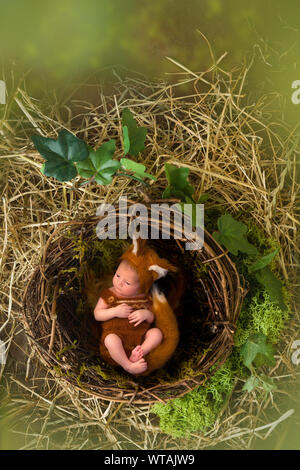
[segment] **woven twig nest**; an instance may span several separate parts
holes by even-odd
[[[92,339],[90,324],[94,312],[87,304],[84,292],[84,281],[86,272],[90,267],[100,277],[108,274],[108,270],[117,266],[119,257],[132,240],[102,240],[97,237],[96,228],[101,217],[97,216],[62,224],[49,236],[40,265],[34,271],[26,287],[23,302],[23,312],[26,329],[31,343],[42,362],[59,380],[67,382],[70,386],[102,399],[121,402],[150,403],[180,397],[203,383],[224,363],[232,348],[235,328],[245,292],[234,264],[227,254],[205,229],[203,249],[192,251],[185,251],[186,238],[174,239],[174,226],[171,226],[170,240],[162,239],[163,223],[159,227],[160,239],[147,241],[159,254],[179,266],[187,282],[178,321],[180,333],[180,341],[174,356],[164,368],[147,377],[138,377],[116,370],[103,362]],[[114,207],[118,216],[118,206]],[[134,201],[128,201],[129,206]]]

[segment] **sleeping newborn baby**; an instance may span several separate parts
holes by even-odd
[[[152,297],[143,290],[137,272],[129,261],[123,259],[119,265],[112,279],[113,286],[102,290],[98,301],[94,310],[94,316],[96,320],[102,322],[102,329],[100,341],[100,353],[103,359],[113,365],[119,365],[128,372],[134,374],[139,374],[145,372],[147,368],[147,363],[144,357],[162,342],[163,338],[163,332],[158,328],[149,326],[154,322],[154,315],[151,310],[152,304]]]

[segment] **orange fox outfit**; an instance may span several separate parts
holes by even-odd
[[[134,326],[130,323],[129,323],[127,318],[115,318],[117,317],[107,320],[101,323],[100,349],[100,355],[104,360],[112,365],[118,365],[110,356],[107,349],[104,344],[105,337],[110,333],[114,333],[118,335],[122,341],[125,352],[129,356],[134,347],[142,343],[146,332],[150,328],[150,324],[146,321],[144,321],[137,326]],[[145,296],[145,299],[131,297],[128,299],[123,297],[119,297],[108,288],[101,290],[100,295],[108,305],[110,307],[114,307],[120,303],[127,303],[132,306],[135,310],[142,309],[151,309],[152,304],[152,300],[151,296]]]
[[[177,319],[164,294],[160,293],[153,284],[155,280],[165,276],[169,271],[178,272],[177,268],[164,259],[159,257],[155,251],[146,245],[146,240],[140,239],[135,239],[129,249],[121,256],[121,260],[126,260],[138,274],[141,287],[141,292],[145,294],[145,298],[130,298],[127,302],[125,297],[120,298],[108,288],[103,289],[102,281],[91,282],[91,278],[86,282],[85,289],[89,304],[94,308],[99,297],[103,298],[110,307],[123,303],[133,304],[135,309],[147,309],[152,311],[154,315],[154,326],[162,331],[163,338],[162,342],[145,356],[147,367],[146,371],[139,374],[144,376],[164,366],[173,354],[179,341],[179,335]],[[129,356],[133,348],[142,343],[144,335],[153,324],[144,321],[137,326],[133,326],[129,323],[127,318],[115,318],[101,322],[101,328],[99,349],[101,357],[110,364],[116,365],[115,361],[111,358],[104,342],[106,336],[113,332],[121,338],[125,352]],[[169,297],[172,302],[173,308],[177,309],[183,292],[183,278],[179,276],[176,284],[172,290]],[[101,285],[102,290],[98,292]],[[151,296],[149,292],[152,287]]]

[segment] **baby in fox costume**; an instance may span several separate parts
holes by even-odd
[[[170,271],[176,272],[177,268],[164,259],[159,257],[154,250],[146,246],[146,240],[140,239],[134,239],[130,248],[122,255],[120,263],[112,279],[112,286],[101,290],[100,296],[94,309],[94,316],[96,320],[101,322],[100,349],[101,357],[112,365],[118,365],[131,374],[140,375],[146,375],[163,366],[175,351],[179,338],[177,320],[172,308],[164,295],[153,286],[154,281],[164,276]],[[178,299],[182,293],[178,284],[169,297],[174,309],[178,303]],[[92,287],[86,286],[87,297]]]

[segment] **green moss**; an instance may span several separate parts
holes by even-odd
[[[56,353],[56,358],[59,362],[61,358],[67,351],[74,349],[76,349],[77,345],[76,346],[77,340],[74,340],[73,343],[67,346],[66,346],[61,350],[57,352]]]
[[[54,368],[53,369],[58,376],[62,377],[64,375],[60,366],[56,365],[52,367]]]
[[[227,360],[223,366],[206,382],[201,386],[190,392],[181,398],[170,400],[165,404],[157,403],[150,410],[160,418],[160,426],[162,431],[175,437],[189,437],[191,432],[199,431],[204,431],[213,425],[227,397],[231,394],[234,383],[235,370],[231,360]]]
[[[77,307],[76,308],[76,314],[77,316],[81,316],[86,315],[86,307],[85,303],[82,298],[81,298],[78,303]]]
[[[279,341],[281,333],[289,319],[289,310],[283,311],[274,303],[270,299],[269,294],[265,291],[258,292],[251,298],[251,302],[243,306],[238,320],[236,333],[234,339],[235,346],[240,347],[246,342],[251,334],[255,332],[260,332],[264,334],[269,342],[275,344]]]
[[[83,363],[80,367],[79,375],[76,378],[77,384],[80,386],[82,386],[81,382],[81,378],[84,373],[85,372],[87,368],[85,364]]]
[[[64,269],[60,271],[60,274],[65,273],[73,272],[77,272],[79,270],[75,267],[72,267],[68,269]]]
[[[203,350],[199,351],[200,352],[196,351],[192,356],[188,356],[189,359],[182,360],[182,358],[180,363],[179,356],[181,355],[179,350],[174,356],[172,363],[174,365],[160,370],[156,372],[155,378],[159,384],[169,384],[174,382],[183,381],[183,380],[202,375],[205,380],[207,374],[199,374],[199,370],[195,370],[195,365],[203,356],[207,350]]]
[[[130,242],[126,240],[118,240],[120,239],[112,240],[106,240],[93,239],[89,243],[85,258],[88,265],[92,269],[93,269],[96,275],[100,277],[109,273],[113,273],[120,257],[125,250],[129,248]]]
[[[202,430],[213,425],[216,415],[210,405],[207,394],[200,393],[196,390],[186,395],[181,399],[170,400],[165,405],[160,403],[153,406],[151,411],[160,417],[160,427],[162,431],[174,437],[189,437],[189,433],[200,429]]]
[[[105,372],[101,366],[101,365],[97,364],[99,365],[94,365],[90,367],[91,369],[95,370],[95,372],[105,380],[108,380],[109,378],[108,374]]]
[[[77,376],[72,372],[68,371],[70,370],[65,370],[63,371],[61,366],[56,365],[52,367],[54,368],[53,369],[58,376],[63,377],[69,377],[73,378]]]

